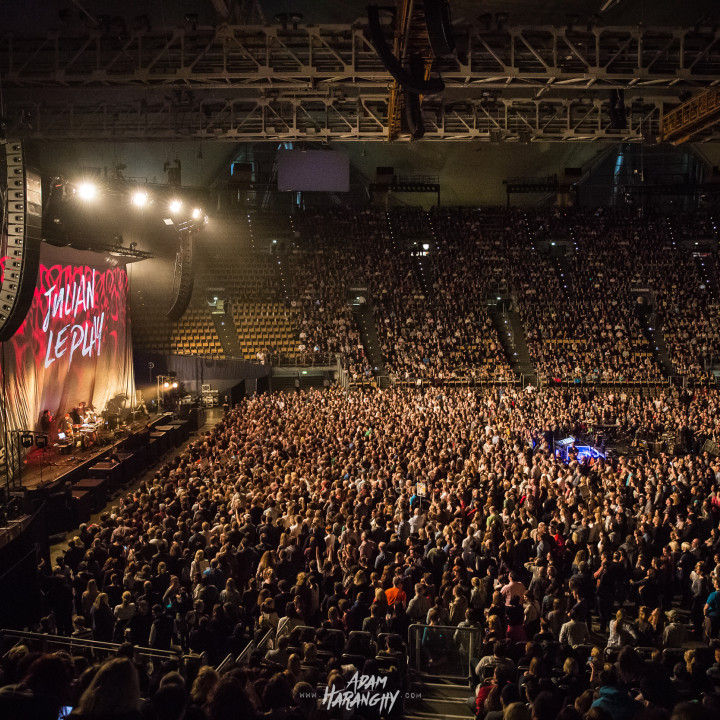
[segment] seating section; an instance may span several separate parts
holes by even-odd
[[[611,229],[610,218],[601,216],[587,217],[576,211],[557,211],[550,215],[526,214],[521,226],[524,233],[510,235],[508,246],[509,267],[511,284],[518,292],[519,305],[530,352],[541,375],[546,379],[576,379],[588,381],[638,381],[662,378],[663,373],[643,332],[641,320],[634,308],[630,290],[632,264],[628,245],[620,238],[615,242],[610,241]]]
[[[198,259],[198,269],[196,283],[197,289],[201,292],[204,288],[217,287],[224,288],[231,301],[283,299],[282,279],[279,274],[277,258],[268,252],[260,252],[240,249],[230,251],[224,248],[222,251],[208,254]],[[204,301],[204,294],[197,293],[199,301]]]
[[[264,361],[268,352],[286,354],[291,354],[295,351],[297,344],[297,334],[294,329],[290,312],[284,303],[273,301],[237,301],[232,303],[233,316],[244,358],[248,360],[257,360]]]
[[[142,317],[138,314],[133,316],[133,338],[135,347],[146,351],[164,354],[197,355],[216,358],[223,358],[223,351],[209,311],[190,307],[178,323],[170,323],[161,312],[154,311],[145,312]]]
[[[174,328],[171,340],[171,350],[172,354],[189,355],[201,355],[206,357],[223,358],[223,350],[215,329],[209,309],[189,308]]]
[[[294,217],[294,226],[299,233],[298,249],[293,257],[291,297],[296,309],[301,342],[307,353],[341,352],[352,381],[360,378],[368,369],[356,323],[348,303],[352,288],[367,287],[386,370],[397,380],[444,380],[465,377],[481,380],[509,379],[512,375],[495,330],[488,316],[483,291],[485,284],[476,282],[475,273],[482,261],[468,257],[468,264],[458,263],[458,237],[452,236],[447,242],[435,229],[431,215],[416,210],[387,213],[366,210],[354,212],[303,213]]]
[[[375,326],[386,369],[395,379],[506,381],[513,378],[510,364],[488,309],[488,299],[498,294],[512,300],[523,324],[530,356],[542,379],[570,381],[653,382],[666,378],[670,368],[693,381],[707,381],[712,366],[720,362],[720,297],[716,222],[710,213],[667,215],[634,209],[437,209],[430,213],[417,209],[392,211],[340,208],[298,212],[285,223],[275,218],[249,220],[248,240],[229,252],[227,244],[212,245],[200,255],[190,313],[174,328],[152,307],[133,313],[136,346],[157,351],[222,355],[205,300],[207,288],[222,288],[232,307],[241,347],[247,359],[285,363],[325,363],[339,355],[353,382],[367,380],[373,373],[350,302],[363,287],[374,313]],[[662,360],[654,338],[653,322],[662,331],[670,360]],[[649,311],[638,311],[638,291],[651,303]],[[283,238],[273,244],[273,232]]]
[[[271,353],[294,353],[297,348],[298,338],[291,322],[285,296],[284,279],[276,256],[269,251],[274,247],[268,236],[274,232],[280,232],[282,224],[275,220],[271,222],[263,220],[239,229],[237,246],[229,250],[227,241],[218,243],[214,237],[198,242],[195,259],[195,280],[189,308],[179,323],[174,325],[168,322],[158,307],[148,304],[132,316],[135,347],[155,352],[199,355],[216,358],[223,357],[223,349],[214,327],[208,299],[208,291],[222,289],[223,298],[230,301],[244,359],[266,361]],[[254,249],[262,244],[263,250]],[[289,229],[289,219],[284,219]]]

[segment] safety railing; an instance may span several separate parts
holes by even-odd
[[[408,631],[408,657],[410,667],[420,673],[427,675],[466,679],[472,675],[471,670],[473,662],[478,663],[482,647],[482,638],[480,628],[463,628],[452,626],[413,624]]]
[[[521,385],[523,384],[523,376],[519,375],[514,375],[508,378],[486,379],[467,377],[445,378],[432,378],[396,379],[391,382],[395,387],[465,387],[469,388],[496,387],[503,387]]]
[[[120,645],[116,643],[111,643],[92,640],[6,629],[1,629],[0,634],[0,654],[4,654],[13,647],[20,644],[25,645],[31,650],[47,653],[66,651],[72,654],[83,654],[91,656],[94,661],[100,661],[116,655]],[[162,650],[136,646],[134,650],[135,659],[146,662],[164,662],[172,660],[183,662],[190,657],[172,650]]]
[[[272,627],[265,635],[258,639],[255,638],[251,639],[235,660],[235,665],[239,667],[249,664],[250,659],[253,653],[257,650],[264,650],[268,648],[269,644],[276,636],[276,630]]]
[[[219,675],[222,675],[228,672],[235,667],[235,661],[232,654],[228,654],[218,666],[216,670]]]
[[[317,353],[310,351],[290,353],[268,353],[267,358],[273,367],[296,367],[300,368],[317,367],[328,367],[339,368],[341,365],[341,355],[334,353]]]
[[[543,386],[551,388],[576,389],[587,388],[627,389],[650,388],[654,388],[658,387],[665,388],[673,386],[673,377],[664,377],[646,378],[634,380],[616,379],[570,378],[552,378],[542,377]]]

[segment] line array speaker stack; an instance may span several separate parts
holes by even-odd
[[[5,270],[0,287],[0,343],[9,340],[21,325],[32,303],[39,268],[42,220],[42,194],[40,174],[26,163],[24,143],[9,141],[6,146],[7,192],[7,239],[3,238],[2,255],[6,256]]]
[[[166,315],[167,319],[173,322],[178,322],[185,312],[189,304],[192,294],[194,282],[193,257],[193,243],[192,230],[179,233],[179,243],[176,257],[172,304]]]

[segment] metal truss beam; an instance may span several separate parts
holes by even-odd
[[[0,36],[0,76],[3,80],[8,132],[37,139],[212,139],[232,141],[294,140],[382,140],[388,137],[388,97],[392,79],[366,38],[363,20],[351,25],[281,27],[222,25],[216,28],[181,28],[167,34],[143,29],[109,36],[100,29],[73,36]],[[492,30],[475,24],[456,28],[457,55],[436,62],[447,88],[442,95],[423,98],[425,140],[612,140],[637,141],[660,135],[659,117],[679,104],[679,93],[720,86],[720,34],[712,28],[573,27],[512,27]],[[609,89],[623,89],[629,116],[627,130],[610,130],[606,103]]]
[[[671,142],[677,146],[689,140],[698,133],[708,129],[720,122],[720,88],[713,87],[684,103],[663,116],[661,126],[661,140]]]
[[[82,35],[15,36],[8,33],[0,37],[0,72],[6,87],[117,85],[148,86],[174,84],[200,86],[249,84],[258,89],[285,87],[309,88],[326,82],[386,87],[391,79],[367,39],[362,19],[353,24],[291,27],[224,25],[216,27],[180,28],[168,33],[143,29],[111,34],[97,28]],[[537,89],[559,85],[568,89],[654,87],[702,87],[720,83],[720,34],[713,28],[592,27],[514,26],[502,29],[486,29],[476,24],[455,28],[459,48],[455,58],[442,59],[437,65],[447,86],[465,87],[476,83],[492,89],[516,85]]]
[[[283,94],[270,97],[243,97],[234,99],[217,93],[205,94],[180,104],[158,92],[142,100],[117,98],[118,92],[109,92],[107,96],[69,102],[58,99],[32,102],[7,101],[8,126],[15,132],[40,140],[63,139],[149,140],[156,139],[199,139],[228,141],[305,140],[387,140],[388,93],[364,93],[355,97]],[[424,102],[425,140],[543,141],[600,140],[633,142],[654,138],[659,134],[662,102],[626,95],[625,102],[628,109],[628,126],[626,130],[613,130],[610,126],[607,104],[599,100],[544,98],[537,100],[518,98],[452,100],[438,97]]]

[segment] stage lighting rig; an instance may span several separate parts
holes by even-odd
[[[98,190],[97,186],[93,183],[87,182],[82,182],[76,186],[77,197],[84,201],[92,201],[96,199]]]
[[[147,191],[138,190],[133,194],[132,198],[132,202],[134,206],[138,208],[142,208],[149,204],[149,197]]]
[[[172,199],[169,204],[169,209],[172,214],[176,215],[182,210],[183,204],[181,200],[177,199]]]

